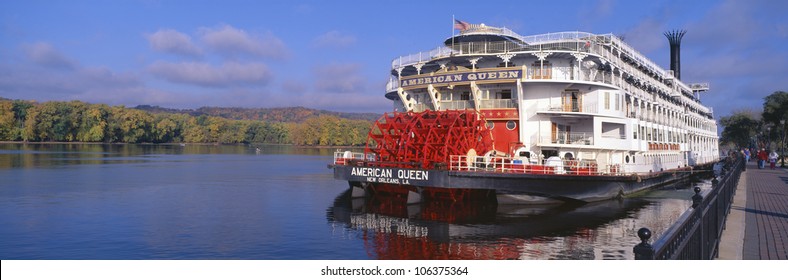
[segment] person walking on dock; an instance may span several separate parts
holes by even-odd
[[[778,157],[777,153],[775,151],[771,151],[771,154],[770,152],[768,158],[770,165],[770,167],[773,171],[775,168],[776,162]]]
[[[764,169],[765,167],[765,161],[767,160],[768,156],[765,150],[765,148],[763,148],[757,153],[758,167],[760,169]]]

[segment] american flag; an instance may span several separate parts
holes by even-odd
[[[466,22],[458,20],[455,19],[454,28],[455,29],[459,29],[457,30],[464,31],[470,29],[470,24]]]

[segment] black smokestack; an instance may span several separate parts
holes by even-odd
[[[663,34],[669,39],[670,47],[670,69],[674,72],[674,76],[678,79],[681,80],[680,71],[680,46],[682,37],[686,34],[686,30],[674,30],[672,31],[668,31]]]

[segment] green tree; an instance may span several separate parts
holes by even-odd
[[[720,122],[724,127],[720,140],[721,144],[733,144],[738,148],[749,147],[753,136],[757,134],[757,129],[760,125],[760,121],[754,117],[755,114],[749,111],[740,111],[732,113],[733,115],[720,118]]]
[[[25,127],[23,131],[23,139],[27,141],[73,141],[75,138],[73,132],[74,126],[70,119],[72,108],[65,102],[48,102],[36,105],[28,110],[28,115],[25,121]]]
[[[124,107],[113,107],[112,114],[113,120],[117,125],[116,129],[118,138],[121,142],[130,143],[153,142],[152,140],[151,133],[153,125],[153,117],[148,113],[140,110],[132,109],[128,109]]]
[[[779,125],[781,120],[788,121],[788,92],[781,91],[777,91],[772,94],[764,98],[763,111],[763,121],[769,123],[776,125]]]
[[[25,126],[25,121],[27,117],[27,110],[33,107],[33,103],[28,101],[18,100],[14,100],[12,103],[12,109],[14,113],[15,121],[14,127],[15,127],[14,131],[12,132],[13,136],[12,140],[22,140],[22,132]]]
[[[202,143],[206,142],[207,138],[207,133],[204,127],[198,123],[198,119],[193,117],[189,117],[183,125],[183,141],[190,143]]]
[[[154,134],[155,142],[160,143],[172,142],[175,138],[178,132],[178,126],[176,122],[164,115],[157,115],[156,118]]]
[[[6,100],[0,100],[0,140],[3,141],[15,140],[15,134],[14,136],[16,130],[15,125],[15,117],[13,109],[13,102]]]
[[[78,101],[62,102],[55,101],[40,103],[16,100],[0,100],[0,140],[50,141],[117,142],[135,143],[146,142],[163,143],[167,142],[220,143],[260,143],[314,145],[362,145],[366,140],[366,136],[371,123],[365,120],[354,120],[338,117],[335,113],[299,108],[249,110],[237,108],[211,108],[201,109],[196,117],[185,113],[194,113],[189,110],[169,110],[143,111],[122,106],[112,107],[102,104],[90,104]],[[251,118],[272,118],[276,121],[248,120]],[[285,122],[281,120],[299,120],[299,122]],[[226,118],[229,116],[240,120]]]
[[[76,140],[86,142],[96,142],[109,141],[109,125],[110,109],[107,105],[99,104],[92,105],[88,105],[86,109],[81,114],[81,120],[79,120],[79,127]]]

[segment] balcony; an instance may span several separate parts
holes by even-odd
[[[466,100],[462,100],[460,101],[441,101],[440,103],[441,109],[448,110],[461,110],[474,109],[474,107],[471,102],[471,101]]]
[[[594,140],[593,133],[576,133],[562,132],[558,132],[553,136],[543,137],[540,142],[542,144],[548,144],[571,145],[594,145]]]
[[[591,104],[583,106],[579,104],[571,103],[573,104],[540,104],[536,107],[538,112],[554,112],[567,113],[565,112],[574,113],[598,114],[597,104]]]
[[[516,103],[514,100],[508,99],[489,99],[485,100],[481,100],[479,105],[480,109],[490,109],[511,108],[516,108]]]

